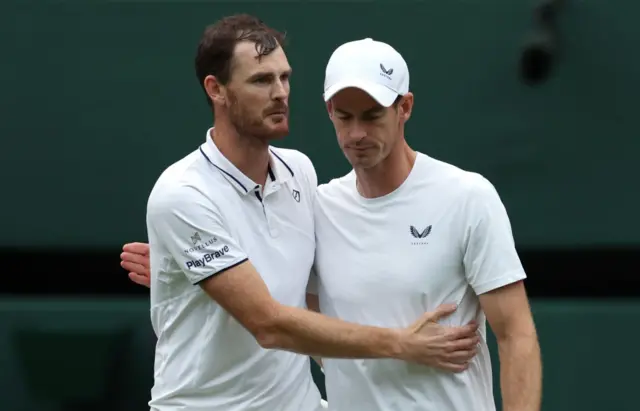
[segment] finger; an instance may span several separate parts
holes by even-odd
[[[448,343],[445,351],[451,353],[458,351],[472,350],[476,349],[479,339],[476,335],[473,337],[467,338],[451,341]]]
[[[123,246],[123,251],[132,253],[145,255],[149,254],[149,245],[146,243],[134,242],[132,243],[128,243]]]
[[[477,337],[477,332],[478,326],[474,324],[475,325],[467,325],[459,327],[449,327],[446,333],[449,340],[454,340],[468,338],[473,337]]]
[[[445,317],[453,313],[457,308],[458,307],[454,304],[443,304],[439,306],[435,310],[432,314],[431,312],[430,320],[436,322]]]
[[[459,364],[463,364],[468,362],[477,354],[477,350],[475,349],[457,351],[450,353],[446,357],[449,362]]]
[[[133,272],[139,275],[144,276],[149,276],[149,271],[145,267],[141,265],[136,263],[128,262],[123,261],[122,263],[121,261],[121,267],[126,270],[130,272]]]
[[[149,288],[150,286],[149,277],[143,276],[141,276],[135,273],[131,272],[129,275],[130,280],[135,283],[146,287]]]
[[[120,256],[122,261],[127,262],[139,264],[144,266],[148,266],[149,257],[148,257],[144,255],[135,254],[127,252],[123,252]]]
[[[432,316],[432,313],[428,312],[426,313],[425,313],[416,321],[408,328],[412,329],[415,332],[419,332],[423,327],[429,323]]]

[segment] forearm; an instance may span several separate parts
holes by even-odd
[[[267,348],[287,350],[316,357],[345,358],[399,358],[401,350],[400,343],[400,331],[383,328],[365,326],[346,322],[310,311],[286,306],[280,306],[276,318],[263,330],[258,338],[262,346]]]
[[[541,406],[542,375],[540,350],[536,334],[530,336],[514,337],[507,337],[498,340],[501,375],[500,375],[503,406],[503,411],[539,411]]]
[[[318,313],[321,313],[320,309],[319,298],[317,294],[307,293],[306,297],[306,301],[308,310]],[[322,369],[323,365],[322,362],[322,358],[317,356],[312,357],[312,358]]]

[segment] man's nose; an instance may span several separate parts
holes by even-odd
[[[278,80],[274,83],[274,84],[272,92],[272,99],[277,100],[286,100],[288,96],[289,92],[287,88],[285,86],[282,81]]]
[[[356,143],[366,137],[367,134],[365,128],[360,124],[356,121],[352,125],[349,130],[348,134],[349,138],[352,143]]]

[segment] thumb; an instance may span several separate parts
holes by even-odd
[[[430,321],[436,322],[445,317],[454,313],[457,308],[457,305],[453,304],[443,304],[437,307],[437,308],[431,315]]]
[[[442,318],[454,312],[458,307],[454,304],[444,304],[437,307],[435,311],[431,312],[426,312],[415,322],[411,328],[415,331],[419,331],[431,323],[436,323]]]

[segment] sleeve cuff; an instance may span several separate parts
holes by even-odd
[[[246,256],[238,261],[231,264],[230,265],[223,268],[203,277],[199,279],[195,282],[193,282],[193,285],[198,285],[204,281],[208,279],[221,274],[228,270],[237,266],[249,260]]]
[[[477,295],[483,294],[499,288],[516,282],[522,280],[526,279],[526,273],[522,270],[517,270],[505,274],[496,279],[472,287]]]

